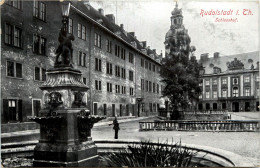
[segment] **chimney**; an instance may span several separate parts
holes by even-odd
[[[107,14],[109,15],[105,15],[109,21],[113,23],[114,25],[115,23],[115,16],[112,14]]]
[[[146,41],[142,41],[141,43],[142,43],[143,48],[146,48]]]
[[[128,32],[128,34],[134,37],[135,37],[135,32]]]
[[[214,54],[214,58],[219,58],[219,52],[215,52]]]
[[[98,10],[101,15],[104,15],[104,10],[101,8],[98,9]]]
[[[156,54],[156,49],[153,49],[154,54]]]
[[[201,54],[200,59],[202,62],[209,60],[208,59],[208,53],[203,53],[205,54]]]
[[[122,24],[120,24],[120,27],[123,31],[124,29],[124,25]]]

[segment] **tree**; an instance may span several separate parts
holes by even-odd
[[[168,39],[165,43],[166,43],[166,49],[168,46],[168,52],[165,57],[162,61],[161,71],[162,82],[166,85],[162,93],[163,95],[168,97],[173,108],[175,112],[180,108],[185,109],[194,101],[198,100],[199,95],[201,91],[199,84],[200,81],[199,76],[199,65],[193,53],[197,49],[190,45],[190,38],[185,30],[177,32],[175,38]]]

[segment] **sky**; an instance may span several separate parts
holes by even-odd
[[[191,45],[196,47],[195,55],[198,59],[202,53],[209,53],[210,58],[214,52],[219,52],[221,56],[238,54],[255,51],[259,51],[259,16],[258,11],[259,7],[257,1],[245,2],[231,2],[223,1],[219,2],[201,1],[180,1],[178,3],[178,7],[182,9],[184,27],[188,29],[188,33],[191,39]],[[112,0],[100,1],[94,0],[90,0],[90,4],[96,9],[100,8],[104,9],[104,14],[115,14],[117,25],[124,24],[124,29],[128,32],[134,32],[138,40],[143,41],[147,41],[147,45],[156,50],[159,55],[162,50],[163,56],[165,52],[164,47],[165,35],[170,28],[170,22],[171,12],[175,7],[175,0],[117,0],[119,1]],[[217,11],[229,12],[230,15],[209,15],[201,15],[202,10],[207,12],[212,11]],[[237,22],[217,22],[216,19],[233,19]]]

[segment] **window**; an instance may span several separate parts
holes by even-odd
[[[115,66],[115,76],[120,77],[120,67],[119,66]]]
[[[86,78],[83,77],[83,82],[86,86]]]
[[[143,103],[142,102],[141,107],[142,112],[145,112],[145,103]]]
[[[119,57],[120,55],[120,47],[117,45],[115,45],[115,56]]]
[[[103,71],[100,69],[102,69],[101,66],[102,66],[101,61],[101,59],[95,58],[95,70],[99,71]]]
[[[213,85],[217,85],[217,79],[214,79],[213,81]]]
[[[227,97],[227,90],[222,90],[222,97]]]
[[[223,79],[222,80],[222,84],[227,84],[227,79],[225,78]]]
[[[133,96],[134,94],[134,90],[131,86],[130,88],[130,95]]]
[[[18,27],[11,25],[7,23],[5,25],[5,44],[6,44],[17,47],[21,48],[22,46],[22,29],[21,29]]]
[[[133,81],[133,71],[130,71],[129,69],[129,80],[132,81]]]
[[[153,71],[154,73],[156,68],[154,67],[156,67],[153,63]]]
[[[157,84],[157,94],[159,94],[159,84]]]
[[[238,78],[233,78],[233,84],[236,85],[238,84]]]
[[[95,89],[101,91],[101,81],[95,80]]]
[[[153,111],[158,112],[156,109],[156,104],[154,102],[153,107]]]
[[[33,110],[32,108],[33,112],[32,110],[34,116],[39,116],[39,114],[41,107],[41,100],[33,99],[32,102]]]
[[[122,86],[122,94],[126,94],[126,87],[124,86]]]
[[[3,99],[3,119],[4,123],[11,122],[23,121],[22,120],[22,100],[10,99]]]
[[[155,83],[153,83],[153,93],[155,93]]]
[[[78,65],[82,66],[86,66],[86,53],[81,53],[83,52],[79,51],[78,60]]]
[[[107,104],[103,104],[104,115],[107,115]]]
[[[108,62],[107,63],[107,67],[106,65],[107,73],[108,74],[112,75],[112,64]]]
[[[153,82],[149,81],[149,92],[152,92],[152,83]]]
[[[115,87],[116,90],[116,93],[120,93],[120,85],[115,85],[116,89]]]
[[[200,94],[199,97],[199,99],[202,99],[202,94]]]
[[[35,0],[34,3],[34,5],[33,16],[41,20],[46,21],[46,4],[45,4],[42,2]]]
[[[144,61],[142,57],[141,60],[141,67],[144,67]]]
[[[144,90],[144,79],[141,79],[141,90]]]
[[[22,30],[19,28],[15,27],[14,30],[14,44],[12,44],[16,47],[19,47],[20,49],[21,45],[21,40]]]
[[[206,80],[205,83],[206,86],[210,85],[209,82],[209,80]]]
[[[82,36],[81,36],[83,40],[86,40],[86,27],[82,25]]]
[[[13,26],[9,24],[6,23],[5,26],[5,43],[11,45],[12,45],[12,40],[13,42],[12,38],[13,40],[13,34],[12,36],[13,32]]]
[[[107,39],[106,42],[106,51],[110,53],[112,53],[112,41],[111,41]]]
[[[134,57],[133,53],[129,52],[129,61],[130,63],[134,63]]]
[[[250,96],[250,88],[245,88],[245,96]]]
[[[148,69],[148,61],[145,61],[145,68]]]
[[[209,98],[210,96],[209,92],[206,92],[206,98]]]
[[[256,81],[259,82],[259,75],[256,76]]]
[[[213,98],[217,98],[217,92],[215,90],[213,93]]]
[[[112,92],[112,83],[107,83],[107,92]]]
[[[124,48],[121,48],[121,59],[125,60],[125,54],[126,52]]]
[[[86,40],[86,27],[83,25],[79,23],[78,24],[78,38],[85,40]]]
[[[46,51],[46,38],[43,37],[39,35],[35,34],[33,36],[33,52],[36,54],[45,55]]]
[[[7,4],[11,6],[20,10],[22,10],[22,0],[7,0],[6,3]]]
[[[122,74],[121,76],[124,80],[126,77],[125,76],[126,70],[123,68],[121,68],[121,72]]]
[[[149,70],[151,70],[151,63],[149,61]]]
[[[148,81],[146,80],[145,82],[146,88],[147,93],[149,90]]]
[[[249,83],[250,81],[250,77],[248,76],[247,75],[244,79],[245,84],[246,83]]]
[[[233,97],[238,97],[238,87],[234,87],[233,90]]]
[[[151,113],[153,110],[153,108],[152,103],[149,103],[149,109]]]
[[[11,61],[7,61],[7,76],[12,77],[22,78],[22,64],[13,62]]]
[[[94,45],[100,48],[101,48],[101,35],[100,35],[96,33],[95,34],[95,38]]]
[[[71,18],[69,18],[68,25],[68,32],[69,34],[73,34],[73,19]]]
[[[157,66],[157,72],[160,73],[160,67]]]
[[[46,69],[38,67],[35,67],[34,72],[34,80],[41,81],[45,81],[46,79]]]

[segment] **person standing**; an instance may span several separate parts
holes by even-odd
[[[113,129],[115,130],[115,134],[114,139],[118,139],[118,132],[120,129],[119,124],[117,120],[117,117],[115,117],[115,119],[113,121],[113,126],[114,124]]]

